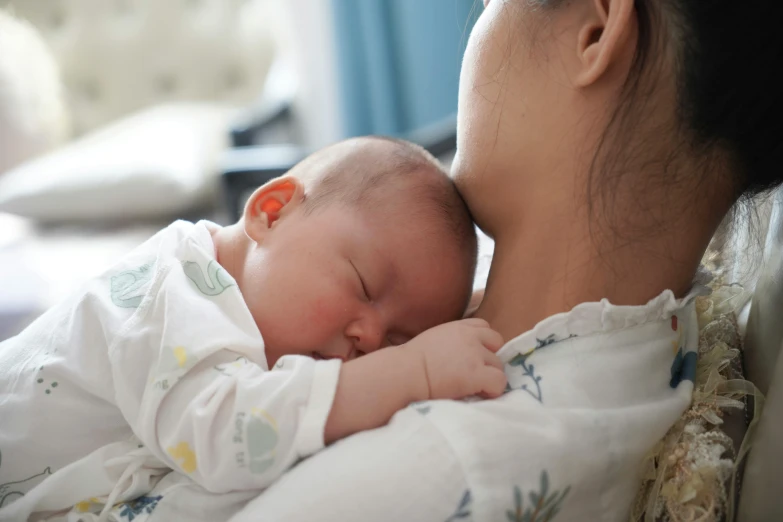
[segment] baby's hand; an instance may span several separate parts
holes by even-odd
[[[504,392],[507,382],[502,363],[495,353],[504,343],[500,334],[491,329],[485,320],[473,318],[444,324],[425,331],[404,345],[420,358],[424,378],[427,382],[429,399],[460,399],[475,395],[491,398],[499,396]]]

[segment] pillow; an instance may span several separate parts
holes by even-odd
[[[227,143],[227,127],[237,111],[228,106],[200,104],[172,104],[154,107],[121,120],[41,157],[20,165],[0,176],[0,212],[7,212],[45,222],[66,221],[112,220],[172,216],[204,203],[217,193],[217,159]]]
[[[27,22],[18,19],[0,8],[0,173],[28,159],[36,156],[63,142],[68,132],[68,115],[57,65],[40,34]]]

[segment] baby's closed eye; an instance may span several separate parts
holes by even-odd
[[[349,258],[349,261],[355,272],[364,298],[369,302],[373,301],[372,300],[368,286],[365,281],[361,273],[353,262]]]
[[[399,333],[392,333],[386,336],[386,346],[399,346],[404,344],[411,340],[411,336],[405,334]]]

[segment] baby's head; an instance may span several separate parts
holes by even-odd
[[[285,354],[300,354],[323,358],[350,359],[386,346],[402,344],[426,329],[461,317],[470,298],[477,253],[477,241],[471,217],[454,185],[437,161],[423,149],[411,143],[384,138],[356,138],[330,146],[308,157],[283,177],[274,180],[259,188],[248,201],[243,218],[235,228],[238,255],[233,256],[234,263],[219,251],[220,261],[233,273],[264,340],[269,365]]]

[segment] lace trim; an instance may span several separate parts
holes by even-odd
[[[743,289],[737,285],[725,286],[717,282],[712,285],[713,295],[697,297],[696,304],[700,334],[696,376],[691,406],[650,453],[645,461],[643,482],[637,496],[631,517],[631,521],[704,522],[719,520],[725,514],[733,512],[734,479],[737,465],[749,448],[748,435],[736,456],[731,438],[721,429],[724,414],[731,409],[741,410],[745,408],[744,398],[758,391],[751,383],[740,378],[735,368],[741,348],[741,339],[738,333],[735,310],[748,297]]]

